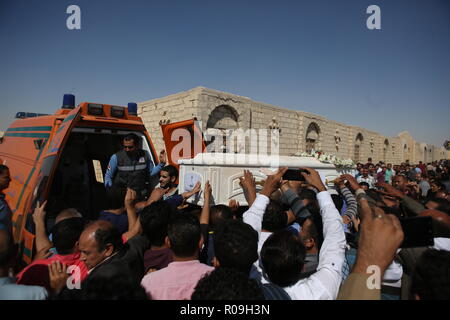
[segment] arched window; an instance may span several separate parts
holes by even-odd
[[[362,134],[360,133],[358,133],[355,140],[354,151],[354,159],[355,163],[361,162],[360,161],[360,152],[361,146],[363,142],[364,139]]]
[[[238,126],[239,117],[237,111],[233,107],[226,105],[221,105],[214,108],[214,109],[209,116],[206,127],[206,140],[205,144],[211,152],[229,152],[227,149],[226,139],[229,134],[230,129],[238,129],[239,125]],[[236,150],[231,151],[235,152]]]
[[[211,113],[208,119],[206,128],[227,129],[238,129],[238,114],[236,110],[232,107],[227,105],[222,105],[215,108]]]
[[[385,162],[387,161],[386,156],[387,158],[387,153],[389,146],[389,140],[387,139],[386,138],[384,142],[383,155],[383,161]]]
[[[305,138],[306,152],[310,152],[317,149],[320,135],[320,128],[315,122],[311,122],[307,128]]]

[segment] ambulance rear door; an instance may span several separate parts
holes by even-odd
[[[189,159],[193,158],[200,153],[205,152],[206,148],[200,126],[196,119],[182,121],[168,124],[161,124],[162,132],[167,154],[167,159],[169,164],[179,167],[178,160],[181,159]]]
[[[34,189],[29,197],[24,214],[25,218],[21,229],[22,232],[19,238],[19,249],[22,254],[22,261],[28,264],[32,262],[35,233],[35,228],[32,216],[38,202],[43,203],[48,197],[49,188],[62,151],[65,143],[71,130],[80,117],[81,111],[81,107],[78,106],[69,112],[64,119],[57,119],[52,132],[48,146],[43,152],[42,161]]]

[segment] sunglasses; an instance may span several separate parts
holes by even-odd
[[[134,146],[123,146],[123,149],[130,150],[134,149],[136,147]]]

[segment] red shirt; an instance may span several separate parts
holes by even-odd
[[[72,254],[67,255],[63,255],[57,254],[47,259],[43,259],[34,261],[24,269],[17,275],[17,284],[30,285],[40,286],[44,287],[48,290],[50,290],[49,270],[48,267],[53,261],[59,261],[64,264],[68,266],[77,266],[79,271],[81,283],[88,275],[88,270],[84,262],[80,260],[80,251]],[[74,275],[77,269],[74,269],[71,274]]]

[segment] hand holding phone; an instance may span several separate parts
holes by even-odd
[[[307,171],[303,169],[288,169],[282,178],[283,180],[296,181],[305,181],[304,177],[301,174],[301,172],[304,172],[308,174],[308,171]]]

